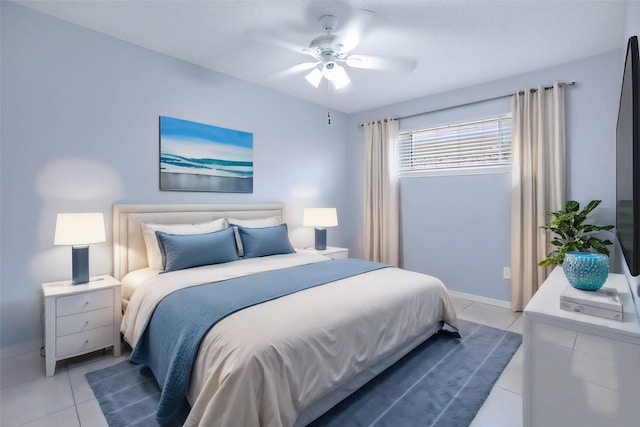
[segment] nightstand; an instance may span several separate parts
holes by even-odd
[[[334,259],[344,259],[348,258],[348,248],[333,247],[327,246],[326,250],[317,250],[313,248],[296,249],[297,252],[310,253],[316,253],[324,255]]]
[[[45,317],[45,339],[46,373],[47,378],[54,375],[56,361],[80,355],[108,347],[113,347],[113,357],[119,357],[121,353],[120,337],[121,309],[121,295],[120,282],[108,275],[92,277],[88,283],[84,284],[74,285],[70,281],[43,283],[42,287],[44,295]]]

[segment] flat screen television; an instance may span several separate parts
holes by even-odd
[[[616,228],[624,259],[632,276],[640,276],[640,95],[638,37],[634,36],[628,40],[618,117],[616,137]]]

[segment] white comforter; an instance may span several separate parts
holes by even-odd
[[[216,324],[203,339],[192,373],[187,399],[193,405],[185,426],[292,426],[302,410],[430,327],[440,321],[456,326],[455,310],[441,281],[433,277],[395,268],[384,268],[299,292],[236,312]],[[170,292],[185,287],[263,271],[328,260],[325,256],[301,253],[252,259],[161,274],[147,279],[136,288],[123,319],[122,330],[126,339],[133,347],[141,335],[157,303]]]

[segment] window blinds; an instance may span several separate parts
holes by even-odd
[[[511,167],[511,150],[512,120],[510,115],[488,119],[407,132],[398,133],[399,165],[399,172],[401,176],[412,175],[422,175],[452,173],[456,174],[477,173],[486,173]]]

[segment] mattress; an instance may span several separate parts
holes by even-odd
[[[189,426],[239,425],[246,426],[290,426],[295,424],[299,415],[318,402],[327,400],[332,393],[408,345],[438,329],[444,322],[456,328],[455,309],[441,280],[430,276],[389,267],[309,289],[236,312],[216,324],[203,339],[192,373],[187,398],[193,407],[185,424]],[[122,324],[122,331],[129,344],[135,346],[159,301],[166,295],[178,289],[259,272],[324,261],[326,257],[315,254],[296,253],[244,260],[160,274],[138,270],[125,277],[129,302]]]

